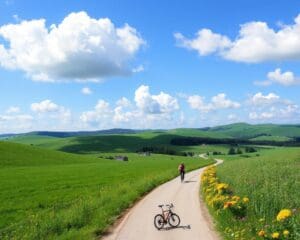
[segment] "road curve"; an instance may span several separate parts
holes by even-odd
[[[207,240],[216,240],[220,239],[213,229],[208,220],[208,215],[204,206],[201,206],[199,199],[200,175],[203,171],[204,167],[186,174],[184,183],[181,183],[179,177],[176,178],[158,187],[147,195],[130,210],[120,223],[110,234],[103,237],[103,240],[171,240],[183,239],[190,240],[196,240],[200,239]],[[176,208],[172,209],[180,216],[181,220],[180,226],[177,228],[170,228],[166,227],[162,230],[157,230],[154,226],[153,221],[156,214],[160,213],[159,204],[167,204],[172,202]],[[223,161],[221,160],[217,160],[217,165]]]

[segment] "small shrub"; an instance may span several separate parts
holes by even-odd
[[[231,147],[228,152],[228,155],[232,155],[236,154],[236,152],[234,148],[232,147]]]

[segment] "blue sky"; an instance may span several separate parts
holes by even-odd
[[[300,72],[299,67],[300,51],[300,5],[298,1],[249,1],[74,1],[32,1],[0,0],[0,133],[9,132],[23,132],[35,130],[89,130],[118,127],[135,128],[155,128],[200,127],[225,124],[235,122],[264,123],[299,123],[300,111],[299,106]]]

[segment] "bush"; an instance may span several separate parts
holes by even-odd
[[[222,153],[217,151],[215,151],[214,150],[213,155],[222,155]]]
[[[243,154],[242,150],[239,148],[238,148],[236,152],[236,154]]]
[[[257,152],[257,150],[253,147],[247,147],[249,146],[245,147],[245,151],[246,153],[250,153]]]
[[[228,152],[228,155],[232,155],[236,154],[235,149],[232,147],[231,147]]]

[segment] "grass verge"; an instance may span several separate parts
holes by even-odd
[[[201,190],[203,198],[207,204],[210,211],[217,223],[217,227],[225,239],[237,239],[241,240],[258,239],[300,239],[300,218],[299,214],[300,198],[299,164],[300,156],[299,148],[277,148],[275,149],[260,151],[260,157],[254,156],[247,158],[235,157],[231,159],[227,157],[223,164],[214,169],[209,169],[202,177],[202,186]]]

